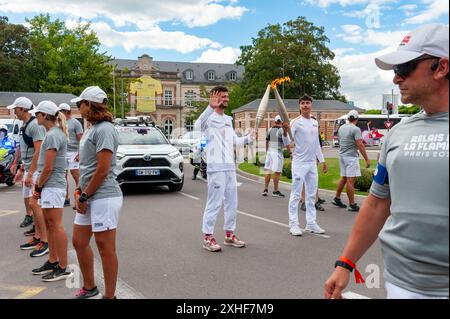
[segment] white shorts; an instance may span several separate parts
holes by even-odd
[[[78,152],[67,152],[66,155],[66,170],[79,170],[79,161],[75,161],[76,156],[77,158]]]
[[[23,198],[29,198],[33,197],[33,194],[34,186],[37,182],[39,177],[39,172],[34,172],[33,176],[32,177],[32,187],[29,187],[25,186],[25,180],[28,173],[29,172],[25,171],[23,177]]]
[[[81,214],[77,213],[75,219],[75,225],[84,226],[92,226],[92,232],[102,232],[117,229],[118,225],[118,220],[123,201],[123,197],[117,197],[111,198],[100,199],[92,201],[88,201],[88,210],[86,214]]]
[[[340,162],[341,176],[344,177],[360,177],[361,173],[360,162],[358,157],[340,157]]]
[[[448,299],[448,297],[431,296],[425,295],[418,293],[412,292],[392,284],[386,281],[387,299]]]
[[[271,171],[273,173],[281,173],[283,169],[283,163],[284,159],[283,155],[278,153],[272,152],[268,152],[266,158],[265,165],[264,169],[267,171]]]
[[[64,208],[65,197],[66,195],[66,191],[65,189],[55,188],[45,188],[42,190],[40,202],[41,208],[45,209],[56,208]]]

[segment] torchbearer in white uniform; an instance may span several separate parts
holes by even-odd
[[[210,104],[207,108],[195,123],[195,130],[200,131],[208,140],[208,144],[206,150],[208,161],[207,174],[208,172],[208,197],[203,219],[203,225],[202,229],[204,236],[203,249],[214,252],[221,251],[221,247],[217,243],[213,235],[217,217],[223,205],[225,219],[224,228],[226,235],[224,245],[240,248],[245,247],[245,243],[237,238],[234,233],[236,229],[236,220],[238,201],[235,156],[235,147],[241,147],[252,142],[256,134],[253,130],[250,135],[242,137],[238,137],[233,129],[232,118],[224,114],[229,101],[229,94],[227,88],[223,87],[216,87],[211,92]]]
[[[300,100],[300,108],[301,116],[291,122],[291,129],[295,145],[295,150],[293,154],[292,169],[292,188],[289,206],[289,219],[290,233],[295,236],[302,236],[302,231],[299,226],[298,211],[303,185],[305,185],[306,201],[306,218],[307,222],[306,227],[306,231],[313,233],[322,234],[326,232],[317,225],[316,217],[316,210],[315,205],[316,193],[318,189],[318,176],[317,161],[323,164],[323,172],[327,173],[328,169],[321,149],[319,138],[319,127],[318,122],[311,117],[311,113],[313,102],[311,97],[305,95]]]

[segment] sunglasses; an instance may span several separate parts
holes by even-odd
[[[87,101],[86,100],[82,100],[78,102],[76,102],[76,105],[79,110],[80,108],[82,103],[87,103]]]
[[[416,59],[403,64],[395,65],[393,67],[394,73],[404,79],[410,75],[417,67],[419,63],[425,60],[438,59],[437,57],[425,56],[427,57],[418,58]]]

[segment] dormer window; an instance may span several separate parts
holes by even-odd
[[[208,80],[211,81],[215,81],[216,77],[215,72],[213,71],[209,71],[208,74]]]
[[[237,73],[235,72],[231,72],[229,75],[230,82],[231,81],[237,81]]]
[[[186,80],[193,80],[194,78],[194,72],[190,70],[189,70],[185,72],[185,76]]]

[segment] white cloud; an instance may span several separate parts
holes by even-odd
[[[417,9],[418,7],[417,5],[413,4],[406,4],[408,5],[403,5],[399,7],[400,10],[407,11],[412,11]]]
[[[340,27],[345,33],[338,33],[336,36],[340,38],[349,43],[369,46],[373,45],[382,47],[391,46],[395,46],[399,44],[404,37],[409,31],[376,31],[371,29],[365,30],[360,27],[356,25],[344,25]]]
[[[201,57],[193,62],[204,63],[223,63],[234,64],[237,60],[241,54],[241,51],[242,50],[230,47],[226,47],[219,50],[215,50],[211,49],[206,51],[202,53]]]
[[[221,48],[220,44],[209,39],[197,37],[180,32],[165,32],[156,26],[146,31],[128,32],[122,32],[114,30],[105,22],[92,23],[92,28],[97,34],[102,44],[108,47],[112,47],[121,46],[128,52],[138,49],[148,48],[151,49],[157,49],[174,50],[184,54],[192,52],[200,49],[209,48]]]
[[[127,25],[134,25],[140,29],[146,29],[155,25],[161,22],[179,22],[191,27],[202,27],[214,24],[223,19],[238,19],[249,10],[241,6],[236,6],[237,1],[205,0],[166,0],[162,1],[120,0],[110,0],[106,1],[100,0],[23,0],[19,1],[11,0],[0,0],[0,12],[24,13],[47,12],[51,14],[63,14],[78,17],[85,19],[106,18],[110,19],[118,28]]]
[[[434,21],[440,18],[441,16],[446,15],[448,16],[449,12],[449,4],[448,0],[421,0],[427,6],[426,9],[419,14],[411,17],[405,20],[405,24],[418,24],[429,23]]]

